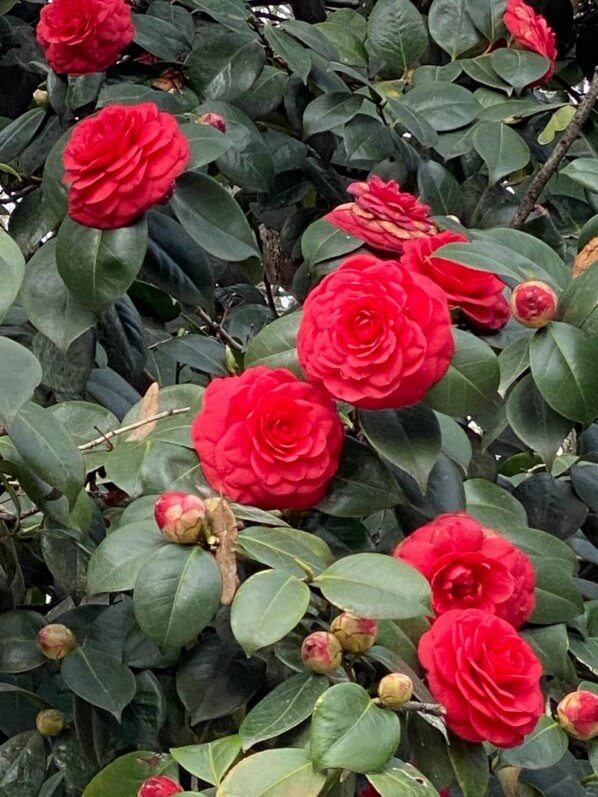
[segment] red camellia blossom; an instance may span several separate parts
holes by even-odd
[[[583,741],[589,741],[598,735],[598,694],[585,690],[579,690],[568,694],[561,700],[557,707],[557,714],[561,727],[570,735]]]
[[[531,562],[525,554],[492,529],[487,528],[464,512],[443,514],[412,533],[394,549],[393,555],[420,571],[431,584],[433,609],[438,615],[456,608],[474,608],[493,613],[517,627],[528,619],[534,608],[535,573]]]
[[[175,180],[184,170],[190,155],[189,142],[181,131],[174,116],[159,111],[155,103],[144,103],[136,105],[111,105],[76,125],[64,152],[65,182],[68,187],[69,216],[81,224],[102,229],[111,229],[129,225],[153,205],[167,199],[173,189]]]
[[[386,182],[377,176],[373,176],[366,182],[356,182],[349,185],[347,191],[356,197],[356,200],[339,206],[325,216],[331,224],[379,249],[402,253],[405,240],[433,234],[438,229],[429,218],[430,207],[417,200],[412,194],[400,191],[398,183],[393,180]]]
[[[178,491],[169,491],[160,495],[154,506],[154,515],[157,524],[166,539],[173,543],[190,544],[198,543],[207,530],[207,510],[205,504],[198,496]]]
[[[435,254],[436,250],[447,244],[467,242],[467,236],[450,231],[445,231],[434,235],[405,242],[403,254],[400,261],[408,270],[418,272],[428,277],[443,289],[447,295],[450,306],[459,307],[472,325],[481,331],[493,331],[502,328],[506,323],[510,315],[508,302],[503,295],[505,285],[498,277],[488,272],[469,268]]]
[[[554,290],[544,282],[536,280],[532,280],[516,285],[511,297],[511,306],[513,315],[522,325],[532,328],[541,328],[547,325],[555,317],[558,303],[558,298]]]
[[[138,791],[138,797],[169,797],[174,794],[181,793],[185,790],[176,781],[166,776],[156,776],[148,779],[142,784]]]
[[[476,609],[454,609],[440,616],[421,638],[418,647],[418,657],[426,671],[430,689],[436,700],[445,707],[447,725],[459,737],[472,742],[488,741],[496,746],[506,748],[520,745],[526,735],[534,729],[543,710],[543,697],[539,683],[542,673],[542,666],[532,649],[510,624],[495,615]]]
[[[242,375],[212,380],[204,394],[202,408],[193,423],[191,431],[192,440],[200,458],[204,475],[211,486],[234,500],[266,509],[279,508],[307,508],[313,506],[324,496],[328,482],[337,470],[344,437],[342,425],[333,402],[321,389],[301,381],[287,369],[271,369],[262,366],[246,370]]]
[[[42,8],[36,33],[37,39],[43,50],[47,61],[55,72],[79,75],[104,71],[116,62],[121,52],[134,40],[134,29],[130,5],[122,0],[53,0]]]
[[[558,55],[556,43],[556,35],[543,16],[539,14],[529,5],[522,0],[507,0],[506,8],[503,18],[505,26],[519,44],[525,48],[546,57],[551,62],[549,67],[542,80],[547,80],[553,75],[555,63]]]
[[[329,632],[321,631],[317,631],[307,636],[303,641],[301,648],[301,653],[302,659],[306,667],[314,672],[321,674],[326,674],[334,671],[341,664],[342,658],[342,647],[335,635]]]
[[[442,290],[423,275],[408,272],[396,261],[384,261],[372,255],[356,255],[349,258],[334,272],[328,275],[307,297],[297,338],[297,347],[300,364],[310,381],[323,386],[333,397],[367,409],[395,408],[419,402],[428,389],[446,373],[454,350],[450,316],[446,297]]]

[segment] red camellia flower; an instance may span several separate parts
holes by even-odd
[[[167,199],[173,189],[175,180],[184,170],[190,155],[189,142],[181,131],[174,116],[159,111],[155,103],[144,103],[136,105],[111,105],[76,125],[64,152],[65,180],[68,187],[69,216],[81,224],[102,229],[111,229],[129,225],[153,205]]]
[[[430,582],[432,590],[432,606],[437,615],[458,608],[474,608],[496,614],[517,628],[528,619],[534,608],[535,573],[528,557],[506,539],[463,512],[442,515],[412,533],[394,549],[393,555],[420,571]]]
[[[503,18],[505,26],[519,44],[525,48],[546,57],[550,62],[549,68],[544,76],[543,80],[550,78],[554,72],[554,65],[557,58],[556,35],[543,16],[539,14],[529,5],[522,0],[507,0],[506,8]]]
[[[321,631],[317,631],[307,636],[303,641],[301,648],[301,653],[302,659],[306,667],[314,672],[325,674],[332,672],[339,667],[342,661],[342,647],[335,635],[329,632]]]
[[[516,286],[512,293],[511,300],[511,308],[515,319],[528,328],[541,328],[547,325],[556,315],[558,303],[558,297],[552,288],[544,282],[536,280],[530,280]]]
[[[450,231],[446,231],[434,235],[405,242],[403,254],[400,261],[408,270],[418,272],[428,277],[443,289],[447,295],[450,306],[459,307],[472,324],[481,331],[493,331],[499,329],[505,325],[510,315],[508,302],[503,295],[504,283],[493,274],[464,266],[435,254],[436,250],[447,244],[467,242],[466,236]]]
[[[164,776],[156,776],[148,779],[142,784],[138,791],[138,797],[167,797],[184,791],[180,784],[168,777]]]
[[[598,735],[598,694],[585,690],[579,690],[568,694],[561,700],[557,707],[557,714],[561,727],[570,735],[583,741],[589,741]]]
[[[134,29],[130,5],[122,0],[53,0],[42,8],[36,33],[37,39],[43,50],[47,61],[55,72],[77,75],[104,71],[116,62],[120,53],[134,40]]]
[[[542,673],[541,664],[532,649],[510,624],[495,615],[476,609],[454,609],[440,616],[420,640],[418,650],[419,659],[426,671],[430,689],[436,699],[445,707],[447,725],[457,736],[472,742],[488,741],[496,746],[506,748],[520,745],[526,735],[534,729],[543,710],[543,697],[539,683]]]
[[[300,363],[309,380],[324,387],[333,397],[367,409],[395,408],[419,402],[427,391],[447,371],[454,349],[449,310],[445,293],[424,276],[409,272],[396,261],[383,261],[372,255],[356,255],[348,259],[334,272],[328,275],[307,297],[297,339],[297,346]]]
[[[402,253],[405,240],[432,234],[438,230],[429,217],[430,208],[416,199],[412,194],[400,191],[398,183],[393,180],[386,182],[377,176],[373,176],[366,182],[356,182],[349,185],[347,191],[356,197],[356,200],[339,206],[325,216],[331,224],[379,249]]]
[[[243,375],[212,380],[204,394],[202,408],[193,423],[191,431],[192,440],[200,458],[204,475],[211,486],[234,500],[266,509],[279,508],[309,508],[324,497],[327,484],[337,470],[344,437],[342,425],[333,401],[320,389],[301,381],[286,369],[271,369],[261,366],[244,371]]]

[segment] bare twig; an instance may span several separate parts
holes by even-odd
[[[407,701],[401,705],[400,709],[403,711],[413,711],[426,713],[438,716],[443,716],[447,713],[443,705],[432,703],[413,701]]]
[[[19,190],[14,192],[5,199],[0,199],[0,204],[5,205],[14,203],[17,200],[25,196],[38,188],[40,186],[36,185],[30,184]]]
[[[237,351],[242,351],[243,349],[240,343],[233,338],[222,326],[222,325],[212,319],[201,307],[197,307],[196,312],[208,326],[213,331],[225,342],[233,349]]]
[[[554,148],[551,154],[532,180],[509,226],[515,229],[521,229],[527,218],[534,208],[539,197],[549,180],[557,170],[563,158],[576,139],[589,116],[598,97],[598,67],[592,79],[588,92],[583,100],[578,106],[572,119],[561,138]]]
[[[184,407],[180,408],[172,408],[136,422],[107,432],[101,436],[97,438],[79,446],[79,450],[84,451],[89,450],[103,443],[108,443],[114,437],[130,432],[147,424],[156,422],[162,419],[186,413],[190,411],[191,407]]]

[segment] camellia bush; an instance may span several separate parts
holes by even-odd
[[[236,0],[54,0],[50,2],[0,1],[0,797],[164,797],[180,793],[208,797],[595,797],[598,792],[598,146],[597,13],[592,3],[486,0],[295,0],[286,4]]]

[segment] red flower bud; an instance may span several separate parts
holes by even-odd
[[[301,653],[304,664],[309,669],[317,673],[324,674],[332,672],[341,664],[342,656],[342,649],[340,643],[334,634],[328,632],[320,631],[311,634],[304,639],[301,649]]]
[[[378,695],[383,705],[393,709],[398,708],[406,702],[410,700],[413,694],[413,682],[409,676],[398,672],[394,672],[383,677],[380,681],[378,687]]]
[[[226,124],[224,119],[221,115],[214,113],[209,112],[202,115],[198,118],[198,123],[208,125],[218,130],[223,133],[227,132],[226,131]]]
[[[519,284],[513,291],[511,298],[511,307],[513,316],[524,326],[532,328],[540,328],[546,326],[555,316],[558,302],[558,298],[552,287],[541,281],[533,280]]]
[[[331,624],[330,628],[338,640],[345,651],[352,653],[362,653],[368,650],[375,643],[378,631],[378,624],[374,619],[360,618],[348,612],[344,612],[336,617]]]
[[[77,641],[75,636],[71,630],[65,626],[60,624],[49,624],[40,630],[37,635],[37,642],[44,656],[53,660],[59,660],[64,658],[77,647]]]
[[[570,736],[584,741],[588,741],[598,735],[598,694],[589,691],[582,690],[568,693],[557,706],[557,714],[560,725]]]
[[[140,786],[137,797],[169,797],[174,794],[180,793],[184,791],[180,784],[168,777],[164,776],[156,776],[148,779]]]
[[[154,511],[156,521],[165,538],[171,542],[185,544],[195,544],[200,540],[207,528],[206,507],[203,501],[197,496],[183,492],[173,492],[164,492],[156,501]]]
[[[53,709],[46,709],[48,710],[43,710],[38,713],[35,721],[37,730],[44,736],[53,737],[59,735],[62,731],[64,727],[64,716],[60,711]]]

